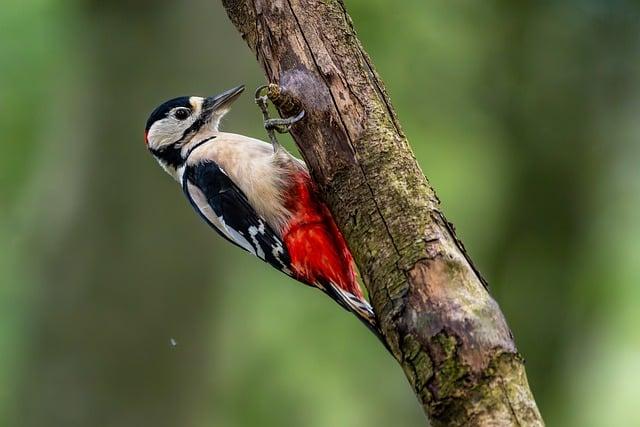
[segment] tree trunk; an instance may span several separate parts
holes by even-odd
[[[437,197],[418,166],[379,77],[356,35],[342,0],[222,0],[229,16],[262,65],[269,81],[280,86],[282,94],[271,92],[271,97],[283,116],[293,115],[302,107],[307,115],[291,132],[352,250],[387,341],[413,387],[433,425],[544,425],[528,385],[523,363],[502,313],[440,209]]]

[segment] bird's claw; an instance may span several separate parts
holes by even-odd
[[[268,98],[266,94],[262,94],[267,88],[268,90],[268,85],[261,85],[255,90],[254,97],[255,102],[261,110],[265,119],[268,119],[268,106],[267,104]]]
[[[280,145],[277,140],[274,131],[280,133],[280,134],[289,132],[292,125],[301,120],[306,115],[303,109],[295,117],[281,118],[270,118],[269,115],[267,103],[269,99],[266,93],[266,89],[268,89],[269,85],[262,85],[257,88],[254,94],[254,100],[262,112],[264,127],[268,135],[274,151],[277,152]]]
[[[267,131],[274,130],[281,134],[286,133],[290,131],[292,125],[299,121],[303,118],[305,114],[304,110],[303,110],[295,116],[286,118],[269,118],[264,121],[264,126]]]

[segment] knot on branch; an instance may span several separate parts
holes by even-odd
[[[294,116],[298,114],[302,111],[302,104],[298,98],[297,98],[290,92],[275,83],[271,83],[267,86],[267,90],[266,94],[268,98],[280,112],[282,116]]]

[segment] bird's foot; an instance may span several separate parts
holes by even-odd
[[[286,118],[269,118],[264,121],[264,126],[267,131],[274,130],[281,134],[286,133],[290,131],[292,125],[299,121],[303,118],[305,114],[304,110],[303,110],[295,116]]]
[[[267,103],[269,99],[267,94],[269,87],[268,85],[263,85],[256,89],[254,97],[256,103],[262,112],[264,127],[267,132],[271,143],[273,147],[274,153],[278,151],[280,145],[276,139],[275,132],[282,134],[290,131],[292,125],[301,120],[305,114],[304,110],[300,111],[296,116],[285,118],[270,118],[269,115]]]

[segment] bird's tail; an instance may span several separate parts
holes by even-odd
[[[393,354],[390,349],[388,344],[381,331],[375,314],[372,307],[369,302],[352,294],[329,281],[326,285],[320,283],[318,287],[322,289],[341,306],[352,313],[375,334],[389,352]]]

